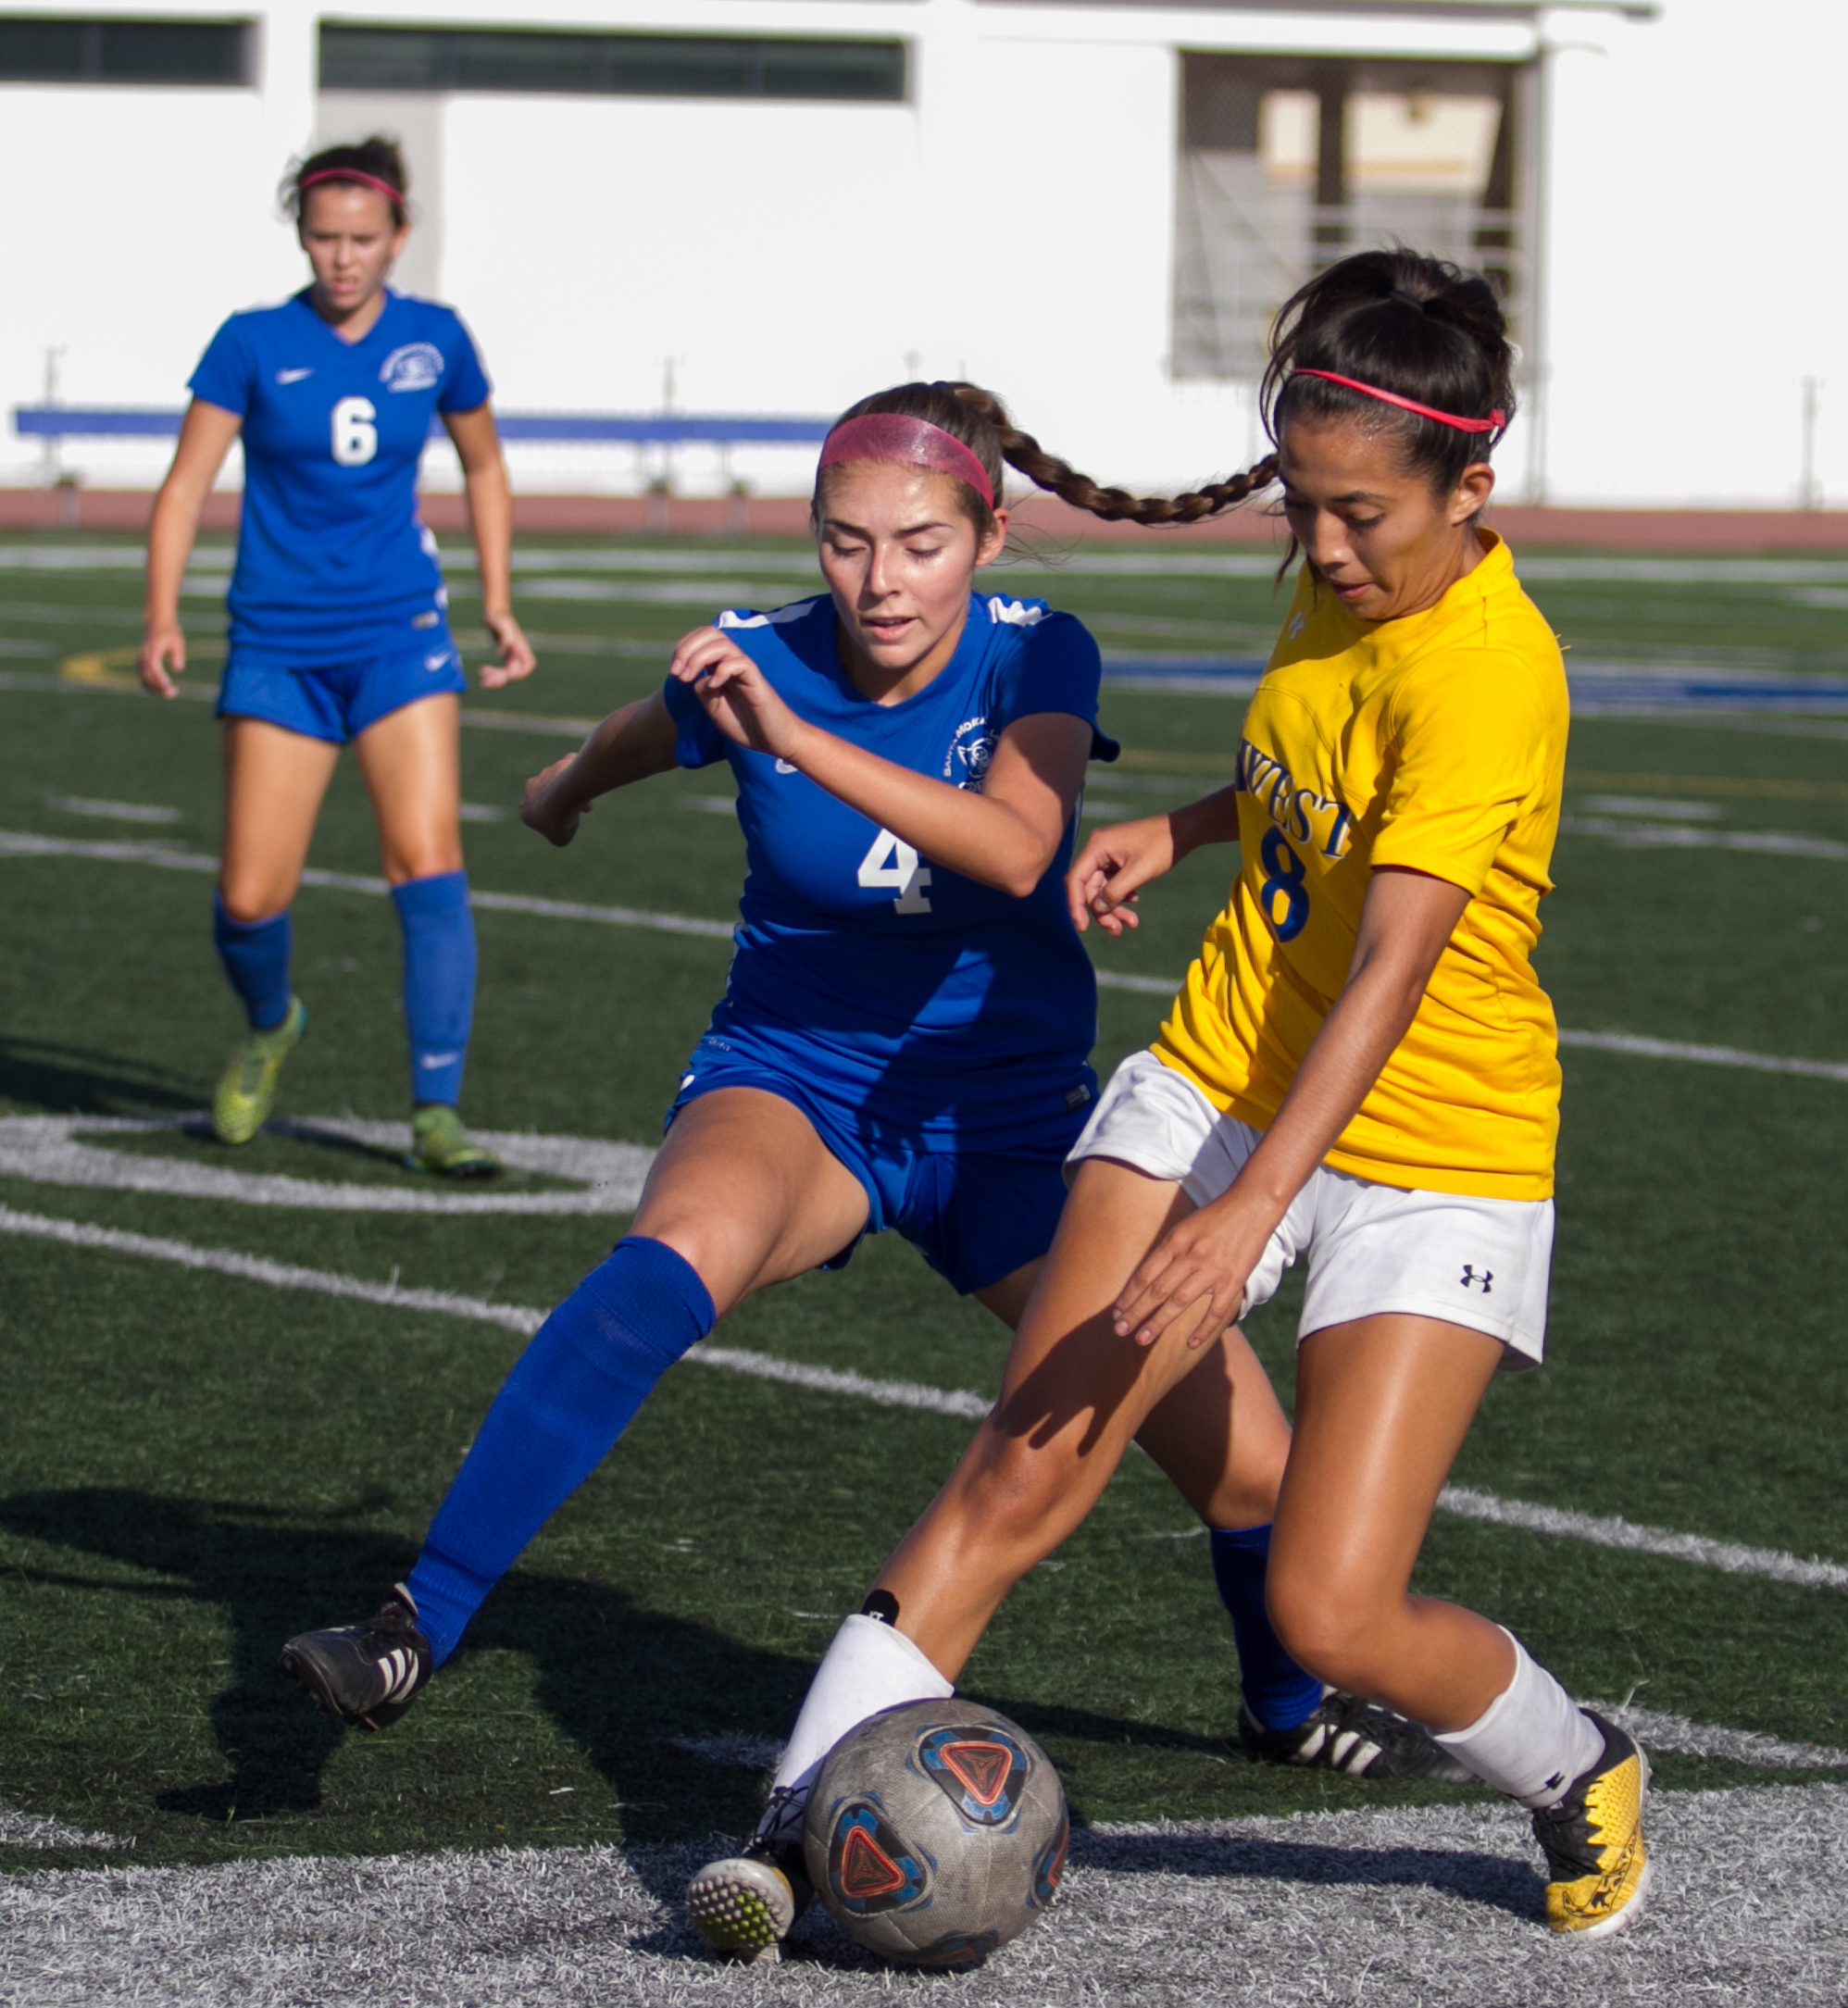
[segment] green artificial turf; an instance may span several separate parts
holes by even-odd
[[[396,1729],[357,1738],[306,1712],[273,1664],[291,1630],[360,1615],[414,1555],[419,1535],[520,1341],[496,1328],[0,1234],[0,1803],[134,1838],[137,1860],[692,1836],[747,1826],[761,1781],[681,1746],[720,1734],[779,1735],[835,1621],[955,1460],[968,1424],[686,1366],[670,1375],[627,1439],[493,1597],[451,1672]],[[1549,1366],[1494,1387],[1455,1473],[1482,1490],[1756,1544],[1848,1560],[1848,1503],[1839,1483],[1848,1085],[1568,1048]],[[1080,1534],[1018,1589],[979,1651],[966,1682],[1042,1735],[1086,1818],[1192,1817],[1432,1796],[1247,1766],[1235,1754],[1235,1671],[1203,1542],[1156,1471],[1134,1456]],[[1848,863],[1826,856],[1623,846],[1567,835],[1540,961],[1564,1025],[1848,1062]],[[1793,1740],[1848,1746],[1848,1608],[1839,1595],[1440,1516],[1418,1580],[1511,1624],[1580,1691]],[[209,876],[81,857],[0,857],[0,1113],[172,1115],[202,1106],[237,1030],[209,943]],[[477,1125],[649,1142],[726,972],[726,942],[506,912],[481,913],[481,984],[466,1109]],[[214,850],[219,746],[209,706],[56,682],[60,663],[130,644],[137,591],[130,572],[0,570],[0,830]],[[0,1179],[4,1206],[543,1309],[598,1259],[621,1224],[593,1217],[323,1213]],[[573,849],[554,853],[506,816],[466,829],[477,888],[723,921],[733,910],[743,855],[725,768],[666,778],[601,804]],[[873,1376],[992,1392],[1005,1351],[1002,1329],[891,1239],[735,1313],[722,1342]],[[1717,804],[1717,828],[1848,841],[1848,743],[1718,719],[1578,724],[1568,813],[1612,795]],[[287,1113],[393,1117],[406,1107],[396,923],[383,898],[308,888],[295,904],[297,972],[313,1027],[284,1079]],[[472,717],[589,718],[653,687],[666,645],[703,613],[688,601],[527,599],[543,665],[531,685],[467,700],[465,798],[504,812],[571,731],[495,730]],[[1835,667],[1828,609],[1768,585],[1587,586],[1542,586],[1546,610],[1587,654],[1753,647],[1789,665]],[[1083,576],[1007,576],[1088,616],[1111,647],[1259,653],[1279,604],[1264,580]],[[1224,781],[1242,712],[1232,697],[1109,689],[1104,720],[1128,752],[1090,791],[1095,813],[1145,813]],[[1148,895],[1139,933],[1093,949],[1104,970],[1178,977],[1230,878],[1230,853],[1196,857]],[[251,1172],[409,1184],[387,1158],[270,1134],[235,1160]],[[342,874],[377,871],[368,809],[347,764],[330,792],[311,862]],[[762,605],[805,590],[785,545],[758,547],[753,575],[728,544],[708,576]],[[1160,996],[1103,992],[1099,1069],[1152,1035]],[[1288,1392],[1295,1285],[1250,1330]],[[1767,1773],[1667,1753],[1665,1782],[1717,1785]],[[218,1166],[213,1145],[176,1132],[119,1147]],[[102,801],[178,810],[178,821],[135,826],[74,804]],[[706,573],[585,575],[684,585]],[[63,1859],[0,1849],[0,1867]],[[202,644],[216,616],[189,601]]]

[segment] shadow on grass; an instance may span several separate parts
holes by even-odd
[[[190,1112],[197,1110],[204,1096],[201,1088],[148,1063],[77,1046],[16,1036],[0,1036],[0,1097],[53,1114],[128,1115],[164,1111]]]
[[[163,1811],[220,1824],[316,1810],[327,1761],[348,1731],[311,1707],[277,1663],[285,1639],[306,1628],[355,1621],[378,1607],[387,1586],[408,1572],[416,1549],[397,1537],[288,1519],[257,1505],[169,1499],[131,1490],[24,1491],[0,1501],[0,1527],[16,1535],[179,1579],[159,1584],[99,1584],[71,1574],[23,1567],[27,1580],[224,1608],[231,1622],[232,1677],[211,1702],[212,1727],[231,1777],[158,1795]],[[735,1642],[708,1628],[647,1609],[617,1588],[518,1571],[502,1584],[472,1627],[466,1650],[515,1650],[537,1663],[533,1698],[621,1795],[628,1840],[659,1840],[713,1829],[748,1832],[762,1799],[755,1775],[713,1765],[663,1740],[712,1734],[716,1724],[787,1719],[805,1688],[807,1665]]]
[[[162,1575],[167,1583],[99,1584],[71,1574],[23,1567],[27,1580],[224,1608],[231,1621],[232,1679],[210,1704],[214,1733],[231,1776],[162,1795],[163,1810],[219,1824],[316,1810],[324,1769],[346,1730],[331,1717],[311,1711],[277,1663],[283,1640],[303,1629],[355,1621],[377,1607],[387,1586],[408,1572],[416,1549],[404,1540],[239,1503],[191,1502],[125,1490],[28,1490],[0,1500],[0,1527],[18,1536]],[[537,1668],[532,1697],[621,1796],[625,1839],[635,1843],[750,1830],[761,1802],[761,1781],[753,1771],[714,1762],[674,1745],[728,1731],[771,1739],[785,1733],[812,1673],[812,1661],[748,1645],[710,1628],[650,1609],[613,1586],[520,1570],[504,1579],[469,1629],[463,1653],[501,1649],[526,1654]],[[1224,1754],[1218,1740],[1068,1708],[998,1702],[1035,1729],[1120,1746],[1124,1741]]]

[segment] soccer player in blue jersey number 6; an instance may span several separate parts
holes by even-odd
[[[894,1228],[958,1291],[1017,1325],[1052,1240],[1066,1192],[1061,1167],[1094,1102],[1095,980],[1061,893],[1087,759],[1117,755],[1095,730],[1100,655],[1083,626],[1041,603],[972,592],[972,574],[1004,548],[1003,456],[1047,486],[1081,480],[1010,428],[997,400],[969,385],[914,384],[862,401],[832,430],[822,452],[813,513],[828,593],[768,613],[727,612],[678,644],[664,690],[612,715],[578,752],[529,782],[524,819],[556,843],[569,843],[597,795],[680,766],[731,765],[749,867],[728,992],[690,1060],[631,1234],[548,1319],[502,1389],[437,1515],[409,1580],[367,1622],[292,1639],[282,1661],[320,1704],[350,1722],[378,1727],[399,1717],[534,1534],[610,1450],[661,1375],[745,1295],[814,1268],[843,1266],[861,1235]],[[1375,1775],[1459,1776],[1419,1729],[1348,1697],[1331,1699],[1284,1653],[1264,1613],[1265,1544],[1289,1430],[1255,1357],[1235,1333],[1216,1367],[1148,1418],[1140,1439],[1206,1522],[1241,1658],[1246,1743],[1255,1756]]]
[[[412,1076],[412,1166],[455,1178],[493,1175],[499,1164],[463,1132],[456,1111],[472,1016],[477,955],[459,831],[458,693],[467,689],[433,539],[417,516],[416,474],[434,418],[441,418],[462,460],[488,629],[501,659],[480,673],[487,688],[526,677],[535,661],[509,607],[511,505],[484,373],[465,326],[450,308],[390,291],[385,281],[408,236],[404,163],[394,143],[373,139],[317,153],[289,176],[284,195],[313,271],[312,283],[280,306],[234,314],[216,333],[189,384],[194,395],[150,530],[141,679],[149,691],[169,699],[187,658],[178,599],[205,500],[233,441],[242,436],[246,486],[230,606],[230,653],[217,705],[223,722],[227,813],[213,930],[226,973],[247,1012],[249,1033],[215,1092],[214,1130],[228,1145],[248,1141],[268,1116],[282,1064],[306,1027],[306,1011],[292,989],[290,907],[340,747],[351,741],[377,816],[383,867],[404,933],[404,993]]]

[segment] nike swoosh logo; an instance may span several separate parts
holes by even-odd
[[[279,385],[289,385],[311,376],[314,372],[311,368],[279,370],[276,374],[276,380]]]

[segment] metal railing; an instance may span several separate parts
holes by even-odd
[[[1198,151],[1182,162],[1171,368],[1175,377],[1251,381],[1263,373],[1271,325],[1283,303],[1317,270],[1357,250],[1402,244],[1497,277],[1512,327],[1518,329],[1528,299],[1529,266],[1515,211],[1487,209],[1468,196],[1395,191],[1359,192],[1340,206],[1316,206],[1309,190],[1266,183],[1255,156]]]
[[[824,418],[681,414],[624,415],[497,413],[496,424],[503,441],[579,443],[763,445],[812,445],[823,440],[834,420]],[[106,407],[42,404],[14,406],[11,417],[17,435],[53,440],[78,437],[177,437],[184,411],[180,408]],[[444,437],[440,421],[432,421],[431,438]]]

